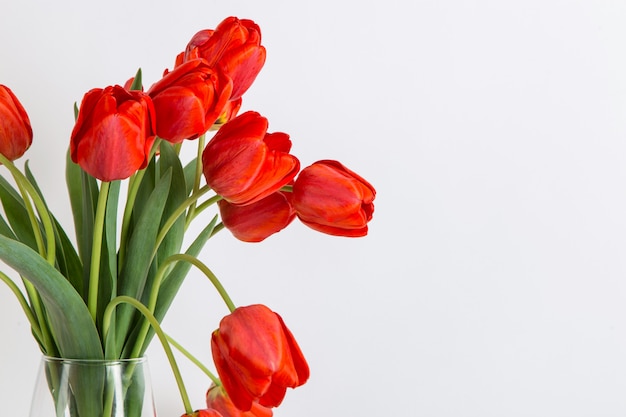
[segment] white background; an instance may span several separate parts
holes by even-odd
[[[297,223],[259,245],[242,244],[225,232],[209,243],[201,257],[221,278],[237,304],[265,303],[281,314],[298,339],[313,371],[308,384],[289,393],[275,416],[582,417],[626,416],[626,2],[593,0],[461,1],[412,0],[291,2],[287,1],[23,1],[4,2],[0,8],[0,81],[14,90],[30,114],[36,138],[27,156],[53,209],[69,229],[71,224],[63,177],[63,160],[73,122],[72,106],[88,89],[123,82],[142,66],[147,87],[158,78],[197,30],[211,28],[228,15],[254,19],[261,26],[268,57],[265,68],[244,99],[244,108],[257,110],[270,119],[270,131],[285,131],[293,137],[293,151],[305,166],[318,159],[337,158],[372,182],[378,192],[370,235],[363,239],[342,239],[318,234]],[[27,416],[39,355],[26,322],[8,289],[0,289],[0,415]],[[210,365],[209,336],[226,310],[199,273],[191,273],[164,325],[167,330]],[[159,416],[179,416],[184,411],[159,344],[154,343],[149,352]],[[182,360],[184,374],[195,407],[201,408],[208,380]]]

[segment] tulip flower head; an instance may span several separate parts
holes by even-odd
[[[153,85],[148,92],[154,104],[156,115],[156,135],[173,143],[178,143],[185,139],[195,139],[207,131],[224,111],[229,99],[232,89],[232,80],[219,69],[212,69],[204,59],[196,59],[187,62],[166,73],[163,78]]]
[[[202,30],[195,34],[188,44],[184,52],[177,58],[177,64],[199,57],[204,59],[213,67],[220,67],[233,81],[233,88],[230,100],[235,100],[241,97],[248,89],[254,81],[265,63],[266,55],[266,50],[261,44],[261,32],[259,26],[251,20],[228,17],[221,22],[214,30]]]
[[[331,235],[351,237],[365,236],[368,231],[368,223],[372,218],[374,208],[375,188],[360,176],[336,161],[324,160],[315,163],[301,171],[293,186],[293,194],[292,203],[300,220],[305,224],[315,230]]]
[[[238,239],[245,242],[259,242],[287,227],[292,222],[296,215],[294,209],[290,203],[291,193],[276,192],[254,203],[245,205],[240,205],[232,204],[224,200],[218,202],[220,213],[224,226]]]
[[[256,112],[248,111],[238,116],[221,127],[205,148],[202,155],[203,171],[207,184],[217,193],[230,203],[244,205],[258,201],[277,191],[292,180],[299,170],[300,165],[298,159],[290,154],[291,142],[288,135],[281,132],[267,133],[268,123],[267,119]]]
[[[155,122],[154,108],[150,96],[140,91],[130,91],[120,86],[111,86],[103,89],[95,88],[86,93],[82,101],[77,119],[70,140],[70,153],[72,160],[92,176],[103,181],[126,179],[138,170],[146,167],[154,140]]]
[[[0,84],[0,153],[8,159],[12,161],[22,156],[32,143],[33,133],[28,115],[22,105],[12,91],[7,87]]]
[[[293,335],[285,325],[281,317],[264,305],[251,305],[238,308],[221,320],[219,328],[212,334],[211,345],[213,358],[224,389],[236,407],[244,412],[250,410],[255,402],[265,407],[277,407],[282,401],[288,387],[295,388],[305,383],[310,375],[308,365]]]

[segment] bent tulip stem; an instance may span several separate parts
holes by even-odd
[[[221,386],[222,384],[219,378],[214,374],[201,362],[192,354],[180,344],[170,336],[166,335],[168,342],[184,355],[188,359],[200,369],[206,375],[207,375],[216,386]]]
[[[146,306],[136,299],[129,296],[118,296],[111,300],[104,312],[103,321],[103,328],[105,332],[105,339],[109,329],[112,315],[117,305],[124,303],[132,305],[135,308],[146,318],[154,330],[161,343],[175,378],[186,413],[190,415],[193,411],[189,397],[183,382],[182,376],[167,338],[156,318],[148,309]]]
[[[196,202],[201,196],[207,193],[211,189],[207,186],[204,186],[191,195],[184,201],[180,205],[170,216],[166,221],[160,231],[156,239],[156,242],[153,254],[154,257],[160,245],[172,226],[173,226],[180,216],[184,214],[186,209]]]
[[[94,224],[91,259],[88,295],[88,308],[94,322],[96,322],[99,282],[100,265],[104,220],[110,184],[109,182],[102,182],[101,188],[99,193]]]
[[[198,206],[195,209],[192,215],[188,217],[188,223],[191,223],[191,221],[206,209],[212,205],[217,203],[218,202],[223,199],[223,197],[219,195],[214,195],[214,196],[208,199]]]
[[[25,175],[8,159],[4,155],[0,154],[0,162],[10,171],[18,186],[23,194],[23,199],[29,213],[29,218],[32,215],[31,221],[34,234],[42,239],[38,223],[34,217],[34,213],[30,207],[28,195],[34,203],[45,231],[47,249],[45,250],[42,248],[40,253],[44,256],[49,264],[55,266],[56,245],[54,229],[49,211],[46,206],[41,197],[34,187]]]

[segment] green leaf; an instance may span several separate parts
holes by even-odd
[[[167,220],[181,205],[185,200],[187,196],[185,192],[186,188],[186,181],[184,172],[178,156],[171,145],[167,142],[163,141],[160,147],[160,156],[157,165],[158,171],[162,176],[171,171],[172,176],[170,190],[160,223],[161,229]],[[184,237],[185,229],[185,215],[183,214],[175,222],[165,236],[158,249],[157,256],[157,265],[172,254],[177,253],[180,251]]]
[[[184,168],[184,172],[186,184],[186,195],[190,195],[192,191],[195,179],[197,162],[197,158],[193,158]]]
[[[12,186],[4,177],[0,176],[0,200],[4,209],[9,224],[18,240],[33,249],[37,250],[37,245],[28,213],[25,206],[22,198]]]
[[[56,253],[57,269],[65,276],[80,295],[84,297],[82,275],[83,267],[75,248],[62,227],[55,217],[50,213],[52,220],[55,233],[56,245]],[[42,192],[38,185],[36,180],[27,163],[25,165],[25,174],[31,184],[40,197],[47,209],[48,207]]]
[[[96,179],[88,174],[78,165],[74,163],[71,159],[68,151],[66,159],[66,180],[72,211],[74,221],[78,253],[83,265],[83,287],[88,288],[89,273],[95,212],[99,191]]]
[[[84,301],[67,280],[54,268],[47,263],[38,253],[21,243],[4,236],[0,236],[0,259],[16,271],[25,279],[32,283],[39,293],[47,313],[49,325],[54,339],[59,349],[59,355],[68,358],[95,359],[103,359],[103,354],[98,333]]]
[[[189,262],[177,262],[172,270],[166,276],[159,289],[159,293],[154,313],[154,315],[160,323],[165,316],[181,286],[190,270],[192,266]],[[185,253],[196,258],[213,233],[218,219],[217,214],[212,220],[199,234],[189,247]],[[150,329],[142,348],[142,355],[149,345],[154,333],[153,329]],[[140,326],[138,325],[134,333],[138,332]],[[147,299],[142,302],[148,303]]]
[[[142,212],[134,225],[126,247],[125,261],[118,280],[118,295],[126,295],[140,300],[150,271],[156,270],[153,264],[155,252],[156,238],[159,231],[159,222],[154,219],[161,219],[170,189],[171,179],[171,170],[158,180],[154,189],[145,204]],[[123,305],[117,309],[115,341],[117,353],[121,352],[122,344],[126,341],[134,314],[134,310],[131,306]]]

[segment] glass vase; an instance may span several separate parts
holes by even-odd
[[[84,360],[53,358],[44,356],[41,361],[30,410],[30,417],[156,417],[156,412],[153,399],[150,375],[146,358],[119,360]]]

